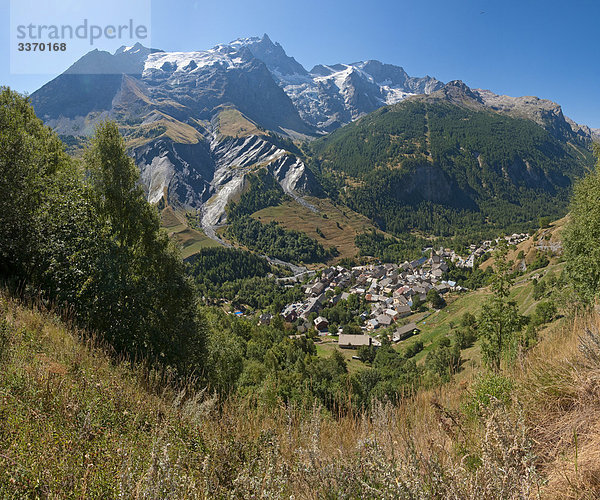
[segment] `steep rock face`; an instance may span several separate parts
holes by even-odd
[[[292,57],[288,56],[282,46],[278,42],[273,43],[266,33],[262,38],[252,37],[254,38],[243,38],[237,40],[228,45],[235,47],[240,47],[244,46],[248,48],[256,58],[262,61],[266,64],[270,71],[279,75],[308,75],[306,69]]]
[[[442,83],[430,77],[418,78],[409,77],[401,67],[381,63],[377,61],[368,61],[350,64],[322,65],[315,66],[308,75],[275,75],[280,84],[293,101],[304,120],[322,130],[329,132],[383,106],[396,103],[412,95],[432,92],[442,87]]]
[[[227,202],[244,187],[246,174],[259,166],[267,166],[288,194],[302,202],[299,191],[318,192],[318,183],[300,160],[261,137],[253,135],[236,139],[221,136],[215,124],[224,106],[236,110],[249,121],[281,133],[313,133],[312,128],[303,122],[290,99],[276,82],[264,62],[254,57],[244,44],[236,43],[198,52],[170,53],[148,49],[140,46],[122,47],[113,54],[94,50],[78,61],[65,73],[46,85],[32,96],[33,104],[46,123],[64,135],[89,135],[100,120],[113,119],[119,123],[141,174],[150,202],[157,203],[162,199],[173,205],[202,210],[207,225],[213,226],[223,221]],[[266,41],[255,48],[264,57],[271,55],[271,62],[279,61],[280,71],[299,71],[297,63],[286,56],[282,48]]]
[[[264,128],[282,133],[313,134],[314,130],[301,119],[291,100],[279,86],[263,62],[253,56],[247,48],[227,45],[201,52],[169,53],[137,46],[119,49],[115,54],[95,50],[85,55],[64,73],[32,94],[32,103],[38,115],[51,126],[60,127],[60,133],[75,135],[89,135],[89,123],[100,116],[134,124],[139,117],[137,109],[124,108],[116,109],[122,96],[136,88],[138,97],[144,101],[146,113],[157,110],[183,122],[194,120],[210,120],[218,107],[225,104],[233,106]]]
[[[493,110],[510,116],[532,120],[545,128],[558,137],[566,137],[577,134],[583,137],[591,137],[590,130],[585,130],[571,120],[567,120],[563,114],[561,106],[554,102],[533,96],[514,97],[502,95],[498,95],[488,90],[478,89],[473,89],[481,99],[485,106]]]
[[[303,205],[311,207],[302,198],[302,194],[321,194],[321,189],[316,179],[303,162],[293,155],[269,142],[263,137],[253,135],[241,138],[224,137],[214,133],[211,140],[202,140],[195,144],[181,144],[166,138],[159,138],[133,150],[132,154],[141,172],[141,180],[147,190],[148,202],[157,203],[162,199],[171,205],[200,210],[203,226],[210,231],[225,221],[225,208],[228,202],[240,194],[246,185],[246,176],[257,169],[266,167],[287,194]]]
[[[288,129],[300,133],[312,133],[311,129],[302,121],[290,99],[276,83],[264,63],[254,57],[246,47],[235,50],[229,46],[220,46],[209,51],[184,53],[159,53],[150,55],[145,63],[142,80],[149,88],[151,98],[158,103],[158,108],[181,120],[191,117],[207,120],[212,117],[216,108],[222,104],[232,105],[262,127],[282,133]],[[172,102],[178,103],[177,109],[173,109]],[[163,102],[169,109],[161,106]]]
[[[196,144],[179,144],[163,137],[134,150],[133,156],[141,172],[141,179],[147,190],[149,203],[157,203],[163,198],[170,203],[177,206],[200,207],[212,194],[211,184],[214,174],[215,164],[208,144],[203,141]]]
[[[51,126],[55,123],[63,123],[68,119],[73,121],[71,128],[60,133],[78,134],[82,129],[77,127],[77,123],[82,123],[91,113],[104,113],[107,117],[112,107],[112,101],[118,93],[123,82],[123,75],[141,76],[147,57],[159,50],[143,47],[140,43],[130,47],[122,47],[113,54],[95,49],[78,60],[62,74],[46,84],[32,94],[31,99],[37,115]]]
[[[591,128],[584,125],[579,125],[569,118],[564,116],[560,105],[552,101],[532,96],[515,97],[495,94],[489,90],[470,88],[460,80],[454,80],[427,95],[418,96],[412,98],[426,102],[447,102],[478,111],[491,111],[514,118],[521,118],[535,122],[560,140],[567,140],[577,138],[588,141],[594,139],[594,134]]]
[[[242,138],[222,138],[214,137],[210,145],[212,154],[215,164],[214,175],[211,181],[211,196],[202,207],[202,224],[205,230],[223,223],[225,219],[225,208],[228,202],[244,190],[247,175],[258,168],[266,167],[283,188],[284,192],[306,206],[308,204],[301,198],[301,194],[320,194],[321,188],[313,175],[303,162],[298,159],[293,155],[258,136],[249,136]]]

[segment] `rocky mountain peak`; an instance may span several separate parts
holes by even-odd
[[[276,75],[281,75],[285,76],[290,75],[307,75],[308,73],[305,68],[292,57],[288,56],[282,46],[277,42],[273,42],[265,32],[262,38],[257,37],[238,39],[228,45],[235,47],[245,47],[258,59],[265,63],[269,70]]]

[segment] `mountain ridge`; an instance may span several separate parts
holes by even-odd
[[[291,197],[302,205],[304,194],[323,194],[323,176],[313,174],[297,144],[325,135],[330,144],[358,123],[394,111],[405,103],[440,103],[535,123],[564,143],[589,143],[598,133],[565,117],[558,103],[534,97],[500,96],[488,90],[470,88],[459,80],[443,83],[432,77],[410,77],[403,68],[373,60],[344,64],[316,65],[309,72],[266,34],[261,37],[243,38],[202,51],[168,52],[136,45],[117,49],[114,54],[94,50],[73,64],[67,71],[32,94],[31,100],[39,116],[60,134],[67,137],[91,134],[96,124],[109,118],[117,121],[131,152],[142,172],[142,178],[150,201],[198,211],[205,231],[211,235],[225,220],[225,206],[244,189],[246,174],[265,167]],[[457,189],[446,173],[421,167],[415,166],[416,176],[399,192],[425,199],[433,197],[452,206],[474,207],[472,187]],[[542,182],[544,189],[554,186],[529,163],[510,160],[505,176]],[[417,141],[418,131],[413,131],[416,136],[409,140],[395,139],[398,148],[407,150],[392,161],[401,164],[405,155],[416,155],[429,139],[427,134]],[[374,167],[372,156],[360,159],[366,167]],[[399,137],[415,125],[405,122]],[[345,144],[348,150],[362,147],[356,144]]]
[[[526,230],[542,215],[564,216],[571,186],[594,162],[589,148],[591,138],[572,127],[555,103],[544,101],[542,107],[533,104],[539,101],[526,98],[493,98],[491,93],[468,88],[462,81],[453,81],[428,95],[413,96],[397,104],[382,108],[312,143],[310,164],[328,181],[330,193],[355,210],[378,222],[381,228],[397,234],[415,230],[430,234],[450,236],[459,231],[498,231],[518,223]],[[499,100],[511,106],[507,111],[498,105]]]

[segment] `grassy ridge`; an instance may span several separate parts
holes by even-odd
[[[165,207],[161,213],[161,225],[176,242],[180,245],[182,256],[185,259],[197,253],[204,248],[211,248],[220,246],[217,242],[208,237],[200,230],[189,227],[188,223],[184,215],[175,211],[172,207]]]
[[[287,229],[303,232],[327,247],[334,246],[340,254],[334,259],[334,263],[344,258],[355,258],[359,251],[355,243],[356,236],[374,228],[372,222],[348,208],[336,206],[328,200],[309,197],[308,201],[319,210],[318,214],[293,201],[287,201],[278,206],[265,208],[254,213],[253,217],[265,223],[273,221],[279,222]]]

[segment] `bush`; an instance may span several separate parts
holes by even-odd
[[[507,406],[510,404],[513,387],[513,382],[508,378],[497,374],[491,373],[480,376],[473,385],[470,397],[464,408],[467,414],[473,416],[481,416],[485,410],[490,408],[492,401],[496,400]]]
[[[419,340],[417,340],[410,345],[405,349],[404,356],[406,359],[410,359],[423,350],[424,346],[423,341]]]
[[[375,360],[376,352],[375,347],[371,345],[372,346],[362,346],[358,348],[357,354],[361,361],[365,363],[371,363]]]
[[[539,325],[551,322],[554,318],[556,316],[557,310],[555,303],[552,301],[545,301],[537,304],[534,314],[534,324]]]

